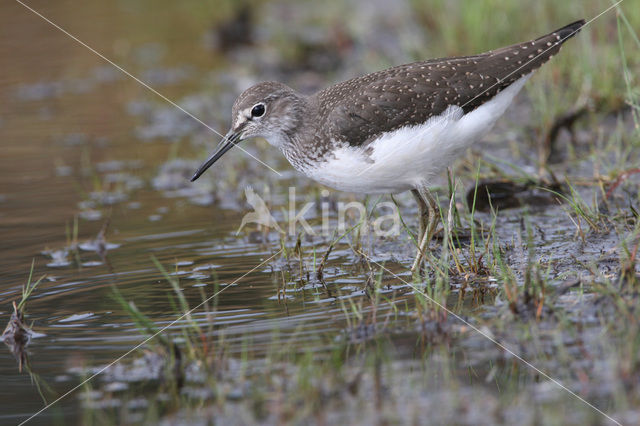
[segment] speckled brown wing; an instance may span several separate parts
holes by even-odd
[[[436,59],[403,65],[370,74],[340,83],[316,94],[322,110],[320,126],[330,129],[332,134],[340,135],[339,139],[353,146],[367,145],[382,131],[392,131],[407,125],[424,123],[430,118],[441,114],[451,105],[459,106],[468,113],[492,98],[502,90],[523,76],[534,71],[558,52],[563,42],[577,33],[585,21],[577,21],[540,38],[477,55],[464,57]]]

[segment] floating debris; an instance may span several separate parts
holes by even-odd
[[[32,330],[25,322],[25,310],[27,301],[35,288],[45,277],[44,275],[35,282],[31,283],[35,262],[33,260],[27,283],[22,287],[22,297],[19,303],[13,302],[13,312],[7,325],[1,337],[4,342],[10,349],[19,364],[19,371],[22,372],[23,365],[28,366],[28,361],[26,349],[31,340],[36,334]],[[38,333],[38,337],[43,335]]]
[[[128,199],[128,196],[125,192],[117,190],[118,191],[94,191],[89,194],[90,198],[95,201],[103,205],[113,205],[124,201]]]
[[[101,219],[102,219],[103,215],[101,211],[90,208],[82,210],[78,213],[79,217],[85,220],[90,221],[97,221]]]
[[[45,265],[48,267],[65,267],[71,265],[72,261],[68,257],[70,252],[69,248],[63,248],[58,250],[46,250],[40,253],[44,254],[43,255],[51,257],[51,261]]]
[[[120,247],[120,244],[107,242],[96,240],[86,242],[79,244],[79,248],[84,251],[91,251],[99,253],[103,253],[109,250],[115,249]]]
[[[86,242],[79,245],[79,248],[86,251],[93,251],[99,255],[103,263],[107,263],[110,267],[109,263],[106,257],[109,250],[115,249],[120,247],[120,244],[111,243],[107,242],[106,238],[106,234],[110,223],[110,218],[108,218],[103,225],[101,229],[96,237],[93,241]],[[87,266],[96,266],[96,263]]]
[[[20,345],[25,346],[30,342],[33,332],[24,322],[24,314],[18,309],[18,305],[13,301],[13,306],[14,310],[6,327],[2,335],[3,341],[9,345]]]
[[[92,312],[86,312],[88,313],[78,314],[74,314],[66,318],[61,319],[57,322],[63,323],[79,321],[90,318],[94,317],[96,315]]]

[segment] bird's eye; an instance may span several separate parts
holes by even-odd
[[[260,117],[264,115],[265,111],[265,106],[263,103],[259,103],[255,105],[254,105],[251,111],[252,118],[253,117]]]

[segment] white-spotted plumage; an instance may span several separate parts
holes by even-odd
[[[343,144],[331,153],[330,159],[311,167],[299,168],[303,173],[320,183],[339,190],[360,193],[398,193],[425,185],[452,163],[457,156],[486,133],[503,113],[532,74],[528,74],[515,82],[491,99],[467,114],[458,106],[449,106],[443,114],[431,118],[421,125],[406,126],[377,138],[365,147],[354,147]]]

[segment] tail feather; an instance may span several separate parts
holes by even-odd
[[[557,54],[565,41],[577,34],[586,21],[579,20],[531,41],[524,42],[487,52],[475,58],[479,60],[475,71],[490,78],[488,85],[483,81],[487,87],[481,96],[477,95],[465,103],[464,111],[467,112],[474,109],[495,95],[521,78],[535,71]]]
[[[490,52],[486,59],[486,64],[494,64],[502,71],[495,74],[503,74],[502,80],[508,85],[521,77],[534,71],[540,67],[558,53],[563,43],[578,33],[586,21],[580,20],[533,40],[516,44],[499,49]]]
[[[561,43],[572,37],[577,34],[586,23],[585,19],[581,19],[563,27],[558,29],[550,34],[541,38],[557,35],[560,36]]]

